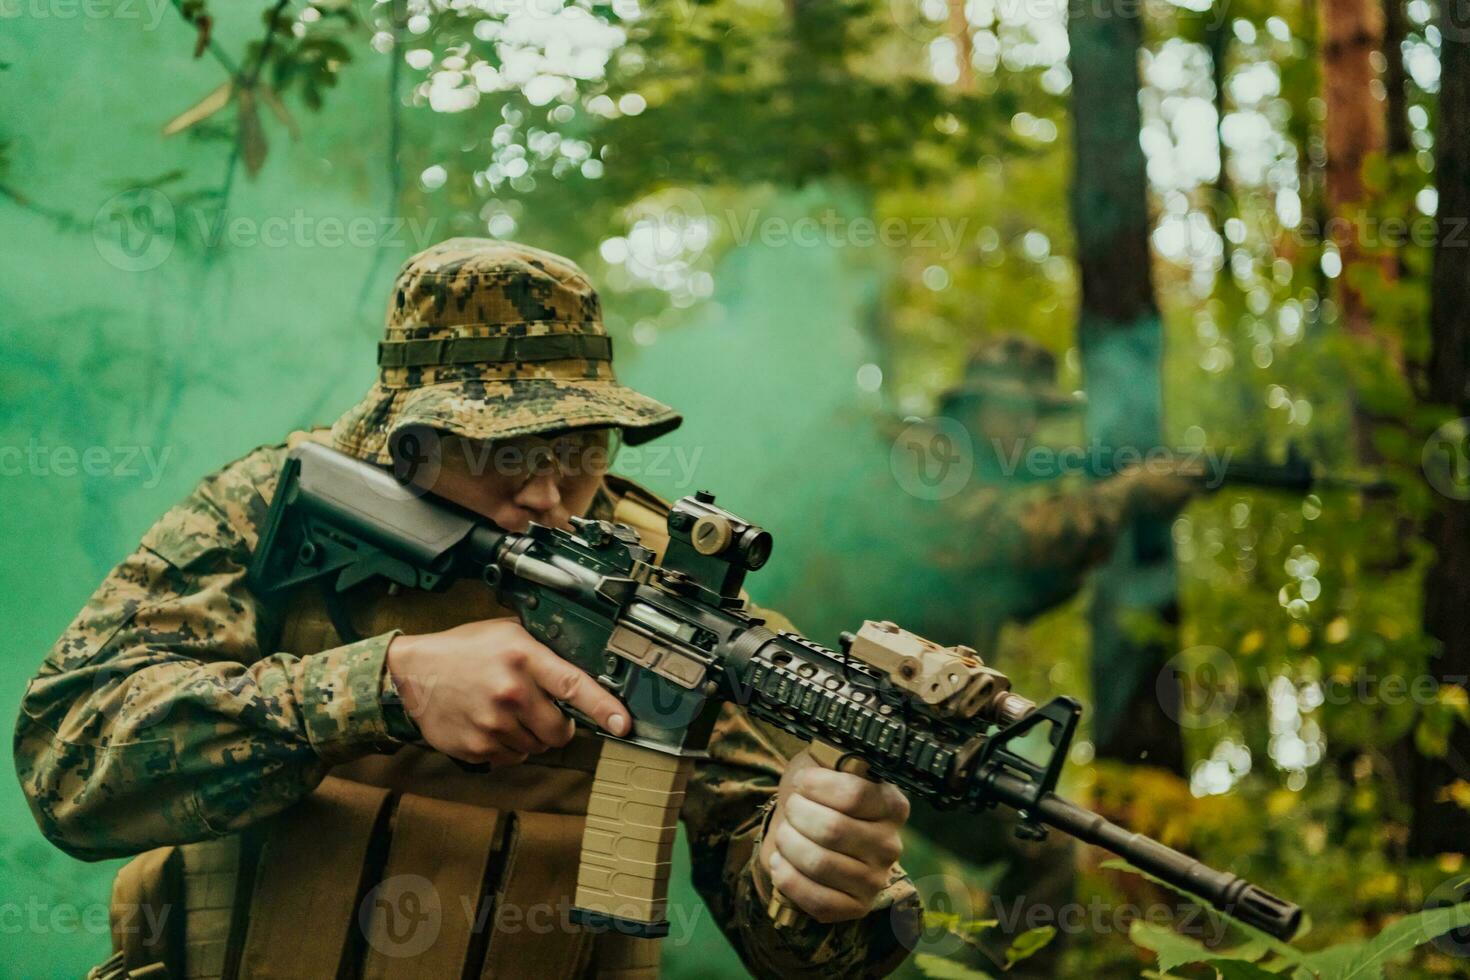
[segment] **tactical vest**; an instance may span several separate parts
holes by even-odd
[[[114,956],[94,977],[163,976],[188,980],[300,980],[304,978],[598,978],[632,980],[657,978],[661,941],[590,932],[569,923],[582,834],[601,741],[580,732],[568,745],[496,772],[468,772],[440,753],[415,745],[335,767],[313,794],[259,828],[218,840],[160,848],[138,856],[118,873],[113,892]],[[464,581],[440,594],[367,588],[347,599],[347,615],[361,637],[396,628],[408,633],[434,632],[476,620],[512,615],[479,583]],[[277,648],[304,656],[342,644],[318,590],[305,588],[292,598]],[[615,520],[632,525],[659,556],[667,542],[667,504],[628,481],[608,478]],[[140,926],[139,907],[175,909],[160,936]]]

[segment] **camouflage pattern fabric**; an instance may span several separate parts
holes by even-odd
[[[138,548],[114,569],[54,647],[25,691],[15,737],[16,769],[35,818],[48,839],[76,858],[96,860],[230,834],[283,810],[310,793],[335,765],[373,753],[390,753],[419,737],[384,667],[392,632],[305,656],[273,651],[285,610],[261,602],[248,592],[244,579],[287,449],[279,445],[258,449],[210,476],[147,532]],[[908,951],[895,937],[916,934],[920,912],[913,886],[899,870],[868,918],[827,927],[803,917],[797,927],[776,931],[760,899],[770,883],[755,861],[765,812],[796,743],[730,707],[720,719],[706,760],[692,776],[683,816],[691,846],[694,883],[744,962],[758,975],[773,977],[882,976],[895,967]],[[593,502],[593,517],[611,513],[606,493]]]
[[[486,239],[455,237],[410,258],[397,277],[388,308],[378,378],[363,400],[336,423],[332,434],[338,450],[381,464],[389,464],[392,434],[413,425],[441,428],[472,439],[502,438],[574,427],[617,426],[628,444],[637,444],[677,428],[682,419],[674,410],[619,383],[614,376],[599,296],[580,269],[569,260],[528,246]]]

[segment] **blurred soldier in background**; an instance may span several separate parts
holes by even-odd
[[[1108,559],[1123,530],[1136,518],[1171,519],[1203,486],[1203,473],[1158,459],[1142,465],[1122,466],[1103,450],[1076,443],[1061,447],[1057,422],[1072,418],[1082,405],[1081,397],[1056,388],[1056,358],[1032,339],[1011,335],[984,343],[970,357],[962,383],[940,396],[937,421],[909,429],[900,439],[933,439],[936,425],[963,428],[973,448],[973,472],[966,488],[943,501],[948,518],[966,528],[951,539],[960,547],[937,554],[941,564],[983,574],[984,604],[972,626],[972,643],[984,658],[994,653],[1001,628],[1007,622],[1024,623],[1077,595],[1088,572]]]
[[[969,643],[987,663],[996,661],[1002,629],[1007,623],[1025,623],[1075,597],[1090,570],[1107,561],[1123,530],[1139,517],[1169,521],[1203,486],[1202,474],[1163,460],[1116,470],[1109,459],[1078,444],[1062,449],[1056,440],[1083,402],[1056,386],[1056,358],[1033,339],[1005,335],[980,346],[969,359],[962,382],[941,396],[936,418],[904,429],[896,457],[932,463],[954,442],[968,438],[974,461],[965,487],[935,503],[952,533],[936,540],[930,559],[962,580],[973,594],[967,633],[951,636],[952,623],[926,623],[926,608],[913,609],[903,620],[907,627],[939,641]],[[941,846],[960,862],[966,881],[981,880],[983,868],[999,874],[991,889],[991,906],[974,910],[978,919],[999,919],[1005,941],[981,942],[992,955],[1001,955],[1005,942],[1031,927],[1058,924],[1057,910],[1074,896],[1073,846],[1058,834],[1038,843],[1015,839],[1008,820],[1004,833],[985,832],[916,801],[910,824],[914,832]],[[1045,950],[1010,971],[1013,976],[1054,977],[1065,936],[1060,933]],[[907,865],[917,880],[927,870],[914,864]]]

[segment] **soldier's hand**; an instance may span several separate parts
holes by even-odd
[[[902,850],[900,831],[909,814],[909,802],[895,786],[821,767],[804,751],[791,760],[780,783],[777,806],[763,840],[759,858],[777,889],[810,916],[822,923],[845,921],[865,916],[889,880],[891,871]]]
[[[565,745],[574,735],[574,723],[552,702],[559,699],[582,711],[611,733],[622,736],[629,729],[628,710],[589,675],[565,661],[533,637],[513,618],[473,622],[439,633],[394,637],[387,652],[387,665],[410,713],[430,746],[457,759],[499,767],[518,764],[531,755]]]
[[[1206,469],[1200,464],[1187,461],[1151,461],[1124,471],[1120,476],[1128,488],[1128,504],[1130,512],[1137,515],[1171,517],[1179,512],[1191,499],[1207,491]]]

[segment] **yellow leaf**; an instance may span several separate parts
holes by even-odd
[[[220,111],[228,105],[234,93],[233,81],[226,81],[188,109],[171,120],[162,130],[165,137],[175,135],[194,126]]]
[[[1261,649],[1264,644],[1265,638],[1265,633],[1261,630],[1252,630],[1241,639],[1238,652],[1242,655],[1250,655]]]
[[[1458,779],[1439,790],[1437,802],[1451,802],[1465,810],[1470,811],[1470,782],[1463,779]]]
[[[1296,794],[1284,789],[1279,789],[1274,791],[1267,797],[1266,806],[1269,815],[1274,818],[1280,818],[1288,814],[1295,806],[1298,798]]]
[[[1470,725],[1470,697],[1465,688],[1457,685],[1446,685],[1439,688],[1438,693],[1439,702],[1449,708],[1466,723]]]
[[[1300,623],[1292,623],[1288,629],[1288,642],[1293,648],[1301,649],[1307,646],[1311,640],[1311,629]]]
[[[1346,617],[1336,617],[1328,626],[1325,632],[1325,638],[1329,644],[1339,644],[1347,640],[1351,633],[1351,627]]]
[[[1398,892],[1400,881],[1399,875],[1389,872],[1384,872],[1375,875],[1371,875],[1363,879],[1359,888],[1359,898],[1365,900],[1393,898]]]

